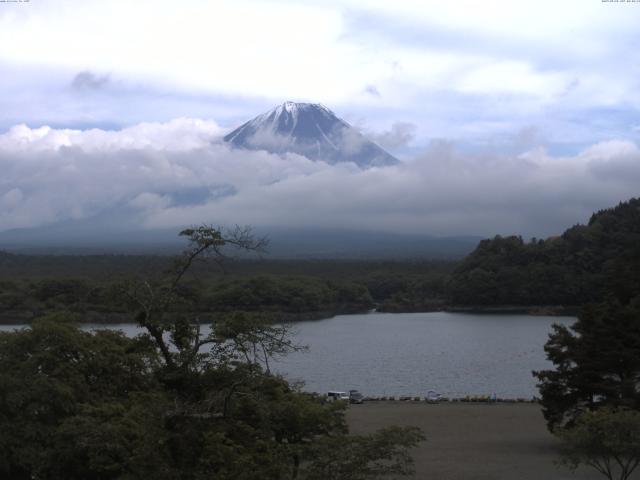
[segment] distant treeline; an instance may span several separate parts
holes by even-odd
[[[183,307],[199,314],[241,310],[272,312],[288,319],[315,318],[336,314],[366,311],[376,307],[379,311],[402,312],[453,309],[473,310],[551,306],[578,307],[587,303],[600,301],[609,293],[623,300],[638,295],[640,288],[640,200],[633,199],[616,207],[595,213],[587,225],[575,225],[559,236],[544,240],[532,239],[528,241],[516,236],[495,238],[481,241],[475,250],[461,262],[416,260],[406,261],[292,260],[245,259],[232,261],[223,266],[200,264],[195,266],[182,288]],[[98,255],[86,256],[35,256],[0,253],[0,322],[27,321],[44,313],[63,309],[84,313],[88,321],[122,321],[127,319],[119,290],[121,283],[132,277],[154,278],[171,264],[171,258],[159,256]]]
[[[215,280],[205,283],[187,282],[179,291],[182,301],[179,305],[182,310],[200,314],[211,314],[235,311],[280,313],[291,319],[312,318],[340,313],[347,313],[365,311],[373,308],[374,304],[366,287],[352,282],[335,282],[312,277],[257,276],[247,278],[221,281]],[[62,310],[81,313],[86,321],[105,322],[119,322],[133,320],[126,317],[125,299],[122,295],[123,290],[120,283],[93,283],[87,280],[69,279],[41,279],[33,281],[0,281],[0,318],[6,323],[27,321],[50,312]]]
[[[408,309],[421,309],[426,299],[434,295],[442,296],[445,277],[455,266],[453,262],[437,261],[396,262],[388,261],[296,260],[292,261],[246,260],[231,261],[222,268],[216,265],[197,265],[181,287],[182,308],[201,314],[214,314],[232,311],[269,312],[288,320],[318,318],[344,313],[364,312],[376,308],[397,309],[397,304],[410,305]],[[152,278],[172,264],[169,257],[156,257],[109,255],[91,256],[34,256],[0,253],[0,321],[5,323],[24,322],[48,312],[67,310],[83,314],[86,321],[119,322],[128,320],[121,292],[123,283],[129,278]]]

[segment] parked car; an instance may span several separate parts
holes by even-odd
[[[442,397],[441,394],[438,393],[434,391],[429,391],[427,394],[426,398],[425,398],[427,402],[432,403],[436,403],[440,401]]]
[[[364,399],[364,396],[357,390],[350,390],[349,393],[349,399],[350,403],[355,404],[362,404]]]
[[[331,391],[327,393],[327,400],[330,401],[338,401],[336,400],[348,401],[350,400],[350,396],[348,393],[339,391]]]

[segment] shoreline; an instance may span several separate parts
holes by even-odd
[[[447,397],[443,396],[435,400],[427,397],[419,396],[397,396],[399,395],[377,397],[365,396],[363,400],[364,403],[380,403],[399,404],[403,403],[414,404],[428,404],[432,405],[445,404],[466,404],[481,405],[504,404],[539,404],[539,398],[534,396],[530,398],[518,397],[493,397],[489,395],[477,395],[466,395],[463,397]]]
[[[546,305],[532,305],[528,306],[524,305],[473,306],[455,305],[439,305],[432,308],[428,306],[423,306],[419,308],[378,308],[375,310],[381,313],[424,313],[439,312],[458,313],[481,314],[519,314],[537,316],[577,316],[580,312],[582,307],[578,306]]]
[[[405,313],[434,313],[443,312],[447,313],[492,314],[570,317],[578,316],[581,307],[573,306],[523,306],[505,305],[503,306],[441,306],[431,309],[426,307],[418,309],[378,309],[357,311],[352,309],[338,310],[323,310],[295,313],[297,312],[248,312],[252,313],[264,313],[281,317],[281,322],[288,323],[322,320],[341,315],[376,313],[400,314]],[[128,323],[134,323],[130,314],[122,312],[100,312],[91,310],[84,312],[74,312],[86,318],[79,322],[83,324],[99,324],[110,325]],[[47,314],[43,312],[21,311],[8,311],[0,313],[0,325],[10,326],[15,325],[29,325],[35,319]],[[193,315],[213,316],[223,314],[226,312],[212,313],[201,313]]]
[[[578,306],[547,305],[529,306],[505,305],[503,306],[488,306],[484,307],[476,306],[467,307],[465,306],[449,306],[442,310],[443,311],[454,313],[495,314],[523,314],[535,316],[577,316],[580,312],[582,307]]]

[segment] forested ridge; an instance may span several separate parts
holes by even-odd
[[[549,313],[577,311],[581,305],[601,300],[609,291],[628,299],[640,290],[640,199],[632,199],[615,207],[594,213],[587,225],[575,225],[556,238],[524,240],[521,236],[496,237],[481,241],[475,250],[460,262],[436,260],[394,261],[332,260],[294,260],[244,259],[230,263],[222,268],[204,268],[195,264],[192,273],[181,285],[184,295],[192,300],[187,306],[197,313],[211,313],[235,310],[271,312],[289,320],[324,317],[341,313],[364,312],[376,307],[379,311],[400,312],[458,309],[479,310],[511,308],[535,311],[535,307],[560,306]],[[29,321],[44,313],[64,309],[79,313],[88,321],[123,321],[125,310],[117,297],[118,285],[131,276],[157,275],[167,264],[167,257],[110,255],[71,256],[21,255],[0,252],[0,321],[11,322]]]
[[[191,300],[178,308],[187,307],[200,314],[212,314],[234,310],[269,312],[288,320],[322,318],[341,313],[366,312],[377,306],[423,308],[425,298],[442,294],[446,277],[456,264],[443,261],[385,261],[303,260],[244,260],[227,263],[222,269],[217,266],[206,268],[196,265],[181,285],[181,292]],[[40,315],[62,309],[80,313],[85,321],[117,322],[126,320],[126,311],[118,295],[119,288],[128,278],[158,275],[170,260],[166,257],[119,256],[35,256],[0,253],[0,320],[6,323],[27,322]]]
[[[456,268],[448,282],[448,293],[453,304],[486,306],[493,305],[562,305],[577,306],[602,300],[608,293],[615,293],[617,297],[629,299],[640,291],[640,199],[632,199],[613,208],[602,210],[593,214],[587,225],[576,225],[568,229],[560,236],[542,240],[532,239],[527,242],[518,236],[503,237],[497,236],[493,239],[481,241],[477,248]]]

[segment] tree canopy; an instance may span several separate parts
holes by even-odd
[[[548,357],[554,364],[555,369],[536,372],[542,397],[543,412],[551,430],[571,423],[583,413],[604,406],[617,406],[640,409],[640,295],[624,305],[614,297],[605,302],[586,307],[575,324],[570,328],[556,324],[545,349]]]
[[[597,411],[586,413],[580,417],[572,428],[563,430],[559,435],[562,442],[562,458],[561,463],[573,470],[582,464],[593,468],[610,480],[628,480],[640,464],[640,412],[627,409],[618,409],[604,408]]]
[[[452,303],[463,305],[557,305],[578,306],[601,301],[611,292],[624,303],[640,293],[640,277],[637,273],[640,268],[640,199],[632,199],[617,206],[593,214],[587,225],[577,225],[566,230],[562,235],[544,240],[532,239],[528,242],[517,236],[505,237],[500,236],[480,242],[476,250],[466,257],[454,272],[449,283],[449,291]]]
[[[407,450],[425,438],[419,430],[411,427],[386,429],[369,436],[349,436],[345,418],[346,403],[325,403],[322,398],[300,391],[269,371],[269,358],[299,348],[288,335],[286,327],[266,320],[256,313],[229,313],[216,319],[206,336],[201,332],[199,319],[190,317],[174,306],[191,299],[180,287],[186,272],[209,253],[217,263],[225,258],[224,247],[233,246],[250,250],[261,248],[262,242],[253,238],[247,229],[225,231],[206,226],[182,232],[191,240],[191,246],[162,277],[124,282],[119,289],[122,300],[145,331],[134,339],[112,330],[82,331],[76,327],[77,315],[62,313],[38,319],[27,329],[0,334],[0,478],[21,479],[223,479],[357,479],[410,474],[412,462]]]

